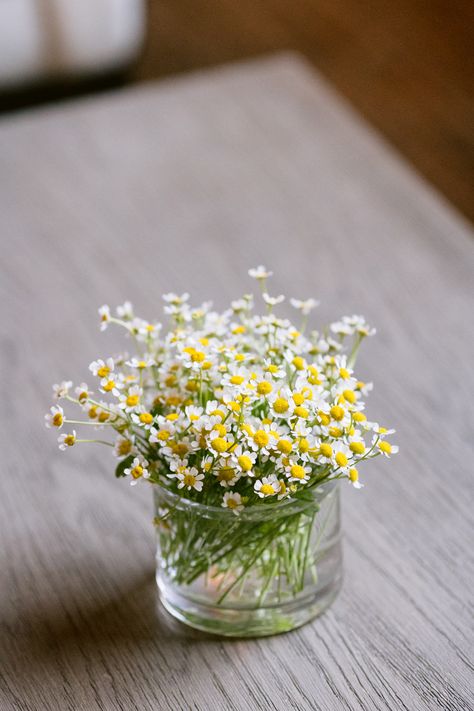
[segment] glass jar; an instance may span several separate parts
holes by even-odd
[[[342,553],[341,549],[339,488],[337,482],[328,482],[312,490],[305,500],[288,500],[249,507],[236,514],[229,509],[203,505],[175,494],[158,485],[154,486],[157,538],[157,582],[162,603],[173,616],[192,627],[226,636],[255,637],[285,632],[300,626],[323,612],[337,596],[342,580]]]

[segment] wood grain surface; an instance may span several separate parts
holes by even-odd
[[[303,710],[374,709],[466,711],[473,708],[473,413],[472,383],[473,244],[465,222],[415,174],[299,59],[285,55],[38,112],[0,122],[0,214],[2,247],[0,261],[0,345],[2,398],[0,504],[0,711],[29,711],[293,709]],[[373,416],[396,427],[401,454],[391,462],[373,462],[365,470],[362,492],[344,486],[345,584],[339,598],[324,616],[294,633],[261,640],[224,640],[197,633],[173,621],[157,604],[150,490],[114,480],[112,455],[92,446],[61,454],[41,421],[50,403],[50,384],[64,378],[87,379],[88,362],[122,347],[117,332],[98,333],[96,307],[131,299],[146,318],[158,314],[163,291],[189,289],[199,300],[210,296],[219,307],[251,287],[245,270],[259,262],[275,269],[273,292],[322,299],[318,316],[323,322],[345,313],[363,313],[379,330],[360,357],[359,374],[376,382],[370,405]]]

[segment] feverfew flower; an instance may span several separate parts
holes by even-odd
[[[241,495],[236,492],[226,492],[223,497],[222,507],[231,509],[234,514],[238,515],[240,511],[244,508]]]
[[[49,413],[45,415],[45,424],[47,428],[54,427],[61,428],[64,422],[64,410],[59,406],[52,406]]]
[[[261,265],[256,268],[252,268],[248,270],[249,276],[257,280],[264,280],[272,276],[274,273],[268,270],[262,265]]]
[[[204,474],[199,472],[195,467],[193,467],[184,471],[180,471],[177,473],[178,485],[178,489],[181,489],[185,487],[188,491],[193,489],[199,492],[201,491],[203,486]]]
[[[97,361],[93,361],[89,366],[89,370],[91,371],[94,376],[101,378],[105,378],[113,371],[115,366],[113,358],[109,357],[106,361],[99,359]]]
[[[277,494],[280,490],[280,483],[275,475],[271,475],[267,477],[263,477],[261,480],[257,480],[254,485],[254,490],[257,495],[261,498],[263,498]]]
[[[271,296],[267,293],[263,293],[263,299],[268,306],[272,307],[277,305],[281,303],[285,300],[285,296],[284,295],[280,295],[277,297],[273,297]]]
[[[100,330],[102,331],[106,329],[110,321],[111,317],[110,310],[107,305],[102,305],[98,310],[100,318]]]
[[[75,394],[80,403],[83,403],[87,401],[93,393],[89,388],[87,384],[83,382],[75,388]]]
[[[303,301],[297,299],[291,298],[290,302],[293,307],[301,312],[303,316],[307,316],[312,310],[318,306],[320,302],[312,298]]]
[[[72,381],[63,381],[59,384],[53,385],[53,394],[56,399],[60,399],[66,397],[69,393],[69,391],[73,384]]]
[[[134,315],[133,312],[133,308],[131,302],[125,301],[123,305],[117,306],[116,310],[117,316],[123,320],[127,321],[132,320]]]
[[[130,483],[132,486],[138,483],[141,478],[147,479],[150,477],[150,473],[148,469],[148,462],[143,456],[138,456],[134,458],[132,463],[130,467],[124,470],[125,475],[129,475],[132,479]]]
[[[63,433],[58,437],[59,449],[63,451],[70,447],[74,445],[76,441],[76,432],[74,429],[71,433]]]

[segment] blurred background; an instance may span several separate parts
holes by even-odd
[[[0,113],[25,112],[37,106],[140,82],[167,77],[279,50],[298,50],[427,178],[470,219],[474,220],[472,193],[474,166],[474,112],[473,89],[474,3],[470,0],[405,0],[370,2],[355,0],[150,0],[0,0]]]

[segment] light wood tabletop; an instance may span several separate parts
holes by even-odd
[[[0,121],[0,305],[0,345],[2,398],[0,504],[0,707],[1,711],[138,710],[316,709],[463,710],[473,708],[473,350],[473,241],[469,226],[396,155],[298,58],[282,55],[33,112]],[[345,583],[337,600],[325,615],[293,633],[259,640],[225,640],[201,634],[176,623],[159,607],[154,580],[154,541],[150,487],[114,480],[114,458],[93,445],[62,453],[42,422],[51,400],[50,384],[63,379],[87,380],[89,361],[111,354],[122,346],[118,332],[98,333],[97,306],[132,300],[143,317],[159,316],[163,291],[190,291],[198,301],[210,297],[219,308],[251,288],[246,269],[262,262],[274,270],[273,292],[323,301],[316,318],[322,323],[346,313],[363,313],[379,330],[360,355],[359,375],[376,382],[369,403],[373,417],[396,428],[400,455],[390,462],[377,460],[366,467],[362,491],[343,486]]]

